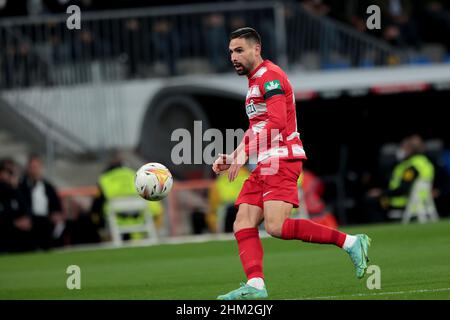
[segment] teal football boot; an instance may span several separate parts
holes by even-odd
[[[369,245],[370,247],[371,239],[367,235],[363,234],[356,235],[357,239],[351,248],[344,250],[349,254],[352,261],[356,269],[356,275],[359,279],[363,278],[366,272],[367,268],[367,263],[369,262],[368,251]]]
[[[217,297],[218,300],[250,300],[257,299],[266,298],[269,296],[265,287],[261,290],[244,283],[241,283],[241,287],[228,293]]]

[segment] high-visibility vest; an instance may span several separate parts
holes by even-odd
[[[206,217],[206,221],[211,231],[215,232],[217,229],[217,210],[225,205],[233,204],[236,200],[245,181],[250,175],[250,172],[245,168],[241,168],[236,179],[232,182],[228,182],[228,174],[223,174],[217,177],[211,188],[209,192],[209,211]]]
[[[418,177],[415,179],[420,179],[429,182],[433,182],[434,178],[435,171],[434,166],[426,156],[422,155],[415,155],[403,161],[396,165],[393,171],[389,185],[389,190],[394,190],[400,187],[402,181],[407,170],[412,167],[418,172]],[[399,196],[391,197],[390,200],[390,205],[395,208],[405,208],[408,202],[409,194]]]
[[[99,179],[99,184],[105,197],[106,201],[104,209],[104,212],[108,212],[107,208],[108,200],[120,197],[138,196],[134,183],[135,171],[126,167],[118,167],[102,174]],[[144,218],[141,214],[136,217],[129,216],[124,217],[118,216],[117,218],[118,224],[122,226],[127,225],[132,225],[144,223]],[[150,211],[154,217],[161,215],[163,212],[163,207],[161,203],[157,201],[148,201],[148,204]]]
[[[238,174],[235,180],[231,182],[228,179],[228,175],[224,174],[220,175],[215,182],[218,191],[220,195],[220,205],[230,203],[234,203],[238,196],[246,179],[249,177],[250,173],[245,169],[241,169]]]

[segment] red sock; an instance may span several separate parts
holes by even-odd
[[[282,233],[281,238],[286,240],[297,239],[302,241],[315,243],[334,244],[342,248],[346,238],[346,234],[334,229],[332,229],[326,226],[315,223],[309,220],[303,219],[291,219],[287,218],[284,222],[282,229]]]
[[[235,233],[235,237],[238,243],[239,255],[245,272],[248,280],[249,279],[256,277],[264,278],[263,271],[263,250],[260,238],[259,237],[259,233],[257,228],[246,228],[242,229]]]

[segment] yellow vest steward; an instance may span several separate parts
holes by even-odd
[[[221,206],[231,204],[235,202],[246,179],[250,176],[250,172],[246,168],[242,167],[239,172],[237,178],[232,182],[228,182],[228,173],[226,173],[219,175],[213,184],[209,192],[209,212],[206,217],[206,221],[211,231],[216,232],[217,226],[217,211]]]
[[[419,173],[417,179],[433,182],[434,178],[435,171],[434,166],[425,155],[416,155],[397,164],[393,171],[393,173],[389,185],[389,190],[393,190],[398,189],[403,179],[408,180],[408,174],[407,170],[412,167]],[[390,198],[390,206],[397,208],[402,208],[407,206],[409,195],[407,194],[405,195],[397,196]]]
[[[220,201],[219,205],[234,203],[238,196],[246,179],[249,177],[250,173],[244,168],[239,171],[238,175],[234,181],[230,182],[228,179],[228,174],[223,174],[218,177],[215,183],[216,183],[217,189],[220,195]]]
[[[134,196],[139,197],[136,191],[134,183],[135,171],[126,167],[119,167],[106,172],[100,176],[99,183],[106,200],[104,212],[108,212],[107,208],[108,200],[115,198],[121,197]],[[139,224],[144,222],[143,216],[141,215],[136,218],[132,217],[124,217],[118,216],[117,218],[118,224],[122,226],[129,225]],[[155,218],[163,213],[163,207],[161,203],[156,201],[148,201],[149,209],[153,216]]]

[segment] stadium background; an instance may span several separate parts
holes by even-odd
[[[449,139],[446,112],[450,95],[450,9],[445,1],[228,1],[213,4],[206,1],[136,1],[11,1],[0,1],[0,113],[1,157],[12,157],[23,169],[28,152],[39,152],[45,156],[47,177],[54,183],[64,201],[68,220],[76,213],[89,211],[98,177],[106,165],[111,150],[122,149],[128,163],[135,169],[145,162],[154,161],[166,164],[174,174],[179,189],[163,202],[165,210],[163,226],[160,232],[162,239],[192,234],[189,215],[198,207],[207,208],[207,187],[214,177],[208,165],[172,165],[170,158],[170,134],[175,128],[183,127],[193,131],[193,120],[202,120],[203,128],[246,128],[247,121],[242,105],[247,83],[233,74],[228,60],[227,35],[234,28],[246,25],[254,26],[262,35],[264,56],[285,67],[296,92],[299,130],[309,158],[307,167],[324,180],[326,187],[324,199],[342,226],[368,223],[371,219],[363,214],[363,195],[371,186],[381,186],[387,173],[379,171],[383,149],[412,134],[420,134],[426,141],[438,171],[434,185],[441,191],[436,201],[441,218],[449,215]],[[365,26],[369,4],[378,4],[382,10],[381,30],[368,30]],[[74,3],[81,8],[81,30],[68,30],[66,8]],[[5,285],[7,297],[33,297],[34,291],[17,291]],[[416,225],[403,240],[431,232]],[[1,256],[6,275],[16,263]],[[448,244],[448,235],[438,227],[434,236]],[[311,297],[328,296],[319,288]],[[388,233],[381,230],[382,244]],[[161,298],[173,297],[167,291]],[[77,244],[67,242],[66,249]],[[442,281],[437,272],[436,284]],[[200,293],[196,298],[206,298]]]

